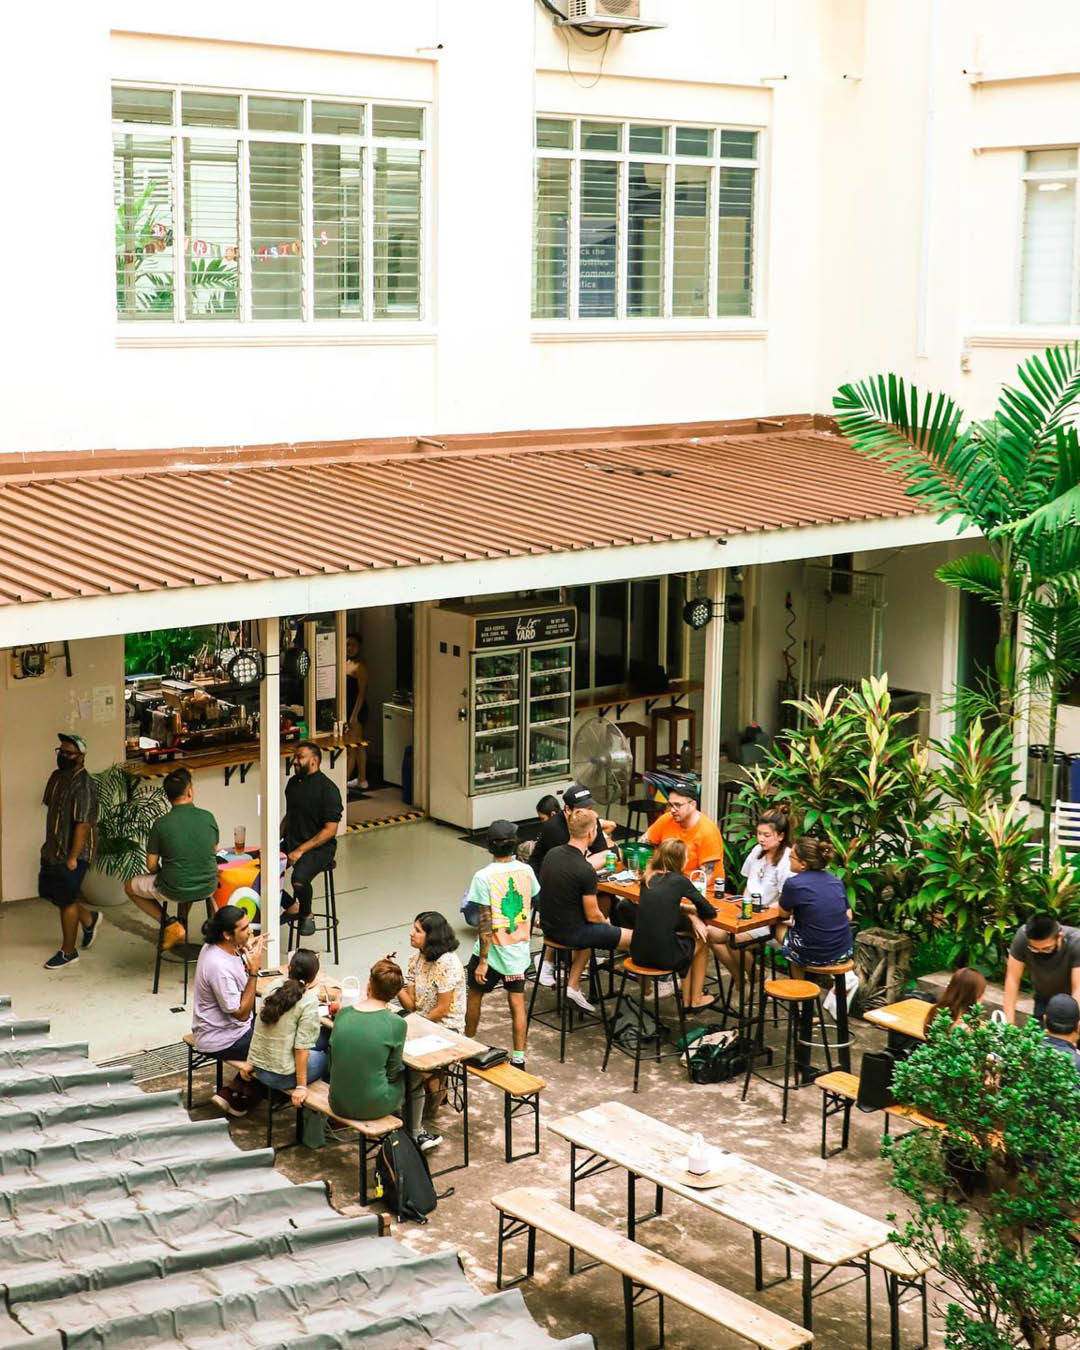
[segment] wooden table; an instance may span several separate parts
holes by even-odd
[[[134,777],[163,778],[176,768],[185,767],[192,771],[214,768],[223,768],[225,785],[228,786],[235,771],[239,770],[241,784],[245,781],[247,773],[260,756],[260,741],[227,743],[214,749],[175,750],[170,759],[147,761],[140,759],[126,761],[123,766],[125,772]],[[344,750],[368,745],[364,740],[327,733],[321,733],[309,738],[323,750],[329,751],[331,768]],[[282,760],[295,754],[298,740],[281,742],[280,751]]]
[[[868,1350],[872,1345],[870,1271],[869,1253],[889,1241],[889,1226],[730,1152],[718,1150],[717,1184],[707,1190],[689,1186],[680,1164],[687,1156],[692,1135],[618,1102],[607,1102],[549,1123],[548,1129],[571,1144],[569,1208],[575,1209],[577,1184],[599,1173],[621,1167],[627,1172],[627,1235],[635,1241],[636,1225],[662,1212],[663,1191],[669,1191],[752,1231],[754,1240],[755,1288],[760,1291],[791,1277],[791,1250],[802,1255],[803,1326],[812,1330],[813,1298],[833,1270],[852,1268],[864,1282]],[[785,1274],[766,1283],[764,1279],[762,1245],[766,1237],[785,1247]],[[651,1215],[636,1215],[636,1179],[640,1177],[656,1187],[656,1207]],[[828,1268],[815,1281],[814,1266]],[[573,1274],[575,1256],[571,1251],[570,1268]]]
[[[921,999],[906,999],[883,1007],[868,1010],[863,1014],[864,1020],[892,1033],[919,1040],[925,1040],[927,1019],[932,1005]]]

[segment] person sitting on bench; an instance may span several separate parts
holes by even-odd
[[[407,1030],[405,1020],[389,1010],[388,1005],[402,989],[405,981],[400,967],[388,956],[375,962],[371,967],[366,997],[355,1005],[343,1006],[336,1016],[330,1042],[329,1106],[332,1112],[339,1117],[356,1120],[371,1120],[399,1113],[402,1105],[404,1068],[403,1051]],[[420,1093],[422,1099],[424,1081],[420,1078]]]
[[[223,1061],[247,1061],[253,1031],[253,1014],[257,979],[266,939],[262,933],[249,949],[250,921],[245,911],[236,906],[227,905],[220,907],[202,927],[204,943],[197,962],[193,990],[192,1031],[195,1051]],[[233,1082],[213,1095],[212,1100],[231,1116],[243,1116],[262,1093],[260,1085],[238,1074]]]
[[[329,1061],[327,1050],[331,1033],[321,1026],[316,982],[320,966],[318,953],[300,948],[291,955],[287,977],[274,982],[268,990],[254,1028],[249,1050],[246,1077],[251,1074],[265,1086],[290,1093],[293,1105],[300,1108],[307,1094],[307,1085],[325,1077]]]
[[[464,1031],[466,1015],[466,973],[457,952],[459,943],[445,916],[436,911],[424,911],[416,916],[410,935],[410,944],[415,950],[410,960],[406,985],[399,991],[398,1000],[407,1012],[416,1012],[429,1021],[440,1024],[457,1033]],[[410,1069],[408,1073],[409,1094],[407,1128],[422,1149],[434,1148],[442,1141],[433,1120],[446,1097],[446,1073],[444,1069],[422,1074]],[[425,1113],[433,1127],[429,1131],[422,1126]],[[416,1093],[415,1077],[420,1077],[423,1093]]]

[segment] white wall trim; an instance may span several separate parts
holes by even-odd
[[[964,344],[972,348],[1032,350],[1040,350],[1057,345],[1069,345],[1080,340],[1080,327],[1074,326],[1057,328],[1022,327],[973,333],[963,339]]]
[[[576,326],[553,330],[534,330],[531,335],[531,343],[546,343],[656,341],[764,341],[768,335],[768,328],[760,327],[731,329],[706,328],[696,329],[653,327],[646,329],[608,329],[600,330],[584,329]]]
[[[0,608],[0,647],[148,630],[156,628],[224,622],[238,615],[253,619],[310,612],[357,608],[616,580],[810,558],[838,552],[894,548],[979,536],[974,528],[960,536],[950,523],[939,524],[932,515],[917,515],[898,518],[846,522],[733,536],[728,543],[712,538],[399,568],[376,568],[355,572],[14,604]]]
[[[403,346],[434,346],[438,336],[432,332],[409,334],[385,333],[284,333],[280,334],[218,333],[186,332],[117,334],[114,346],[119,350],[183,348],[207,348],[220,349],[243,348]]]

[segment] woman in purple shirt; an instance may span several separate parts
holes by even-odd
[[[218,909],[202,928],[204,943],[197,963],[194,983],[192,1028],[194,1047],[198,1052],[222,1060],[246,1061],[252,1034],[256,985],[266,937],[261,934],[249,950],[250,923],[246,912],[235,906],[227,905]],[[232,1083],[213,1095],[213,1101],[230,1115],[243,1116],[263,1091],[256,1080],[246,1081],[238,1075]]]

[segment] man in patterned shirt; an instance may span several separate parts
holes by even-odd
[[[55,971],[75,962],[79,955],[75,945],[78,924],[83,928],[82,946],[87,949],[93,942],[100,914],[92,914],[80,897],[82,881],[93,857],[94,831],[98,816],[98,795],[96,786],[85,767],[86,743],[80,735],[58,732],[57,767],[47,781],[42,803],[47,807],[46,836],[41,850],[38,891],[59,909],[62,929],[62,947],[43,965],[46,970]]]
[[[465,900],[477,908],[479,934],[467,970],[468,991],[465,1034],[473,1037],[479,1022],[483,997],[501,983],[505,986],[512,1024],[513,1048],[510,1061],[518,1067],[524,1068],[527,1023],[525,1003],[525,975],[531,960],[530,936],[532,903],[539,890],[539,882],[530,864],[516,859],[517,830],[510,820],[495,820],[487,829],[487,846],[494,860],[475,873]]]

